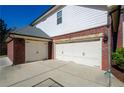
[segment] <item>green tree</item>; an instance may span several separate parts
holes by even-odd
[[[7,27],[7,25],[3,19],[0,19],[0,55],[6,55],[7,51],[7,49],[5,48],[7,48],[5,40],[5,38],[10,30],[12,30],[12,29]]]

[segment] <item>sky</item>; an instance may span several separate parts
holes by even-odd
[[[5,5],[0,5],[0,18],[2,18],[8,26],[8,27],[13,28],[20,28],[24,27],[28,25],[41,15],[52,7],[51,5],[20,5],[22,6],[17,5],[13,6],[15,5],[9,5],[3,6]]]

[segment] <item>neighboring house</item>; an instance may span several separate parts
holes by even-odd
[[[20,29],[9,32],[8,38],[7,39],[8,53],[7,53],[9,58],[10,58],[14,65],[23,63],[32,61],[36,61],[50,59],[51,57],[52,56],[48,54],[51,54],[51,50],[50,50],[52,46],[51,45],[51,41],[50,37],[41,30],[35,27],[33,27],[27,26],[27,27]]]
[[[58,5],[60,6],[55,6],[48,11],[44,14],[31,23],[31,25],[41,29],[51,37],[52,37],[53,41],[52,56],[52,58],[60,60],[68,61],[72,61],[76,63],[90,66],[99,68],[105,70],[108,68],[108,50],[107,33],[107,7],[105,6],[98,6],[100,5],[92,6],[89,5],[85,6],[66,6]],[[119,40],[118,47],[122,47],[122,37],[123,39],[122,32],[122,25],[120,25],[119,37],[118,40]]]

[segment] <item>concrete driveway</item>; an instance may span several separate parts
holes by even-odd
[[[12,63],[8,57],[6,56],[0,56],[0,69],[5,67],[8,66],[12,65]]]
[[[94,68],[87,66],[76,64],[72,62],[66,62],[55,60],[49,60],[45,61],[41,61],[24,64],[13,66],[6,67],[1,69],[0,72],[0,86],[19,87],[49,87],[58,87],[62,86],[67,87],[101,87],[108,86],[108,77],[105,76],[104,71]],[[124,84],[118,80],[117,80],[113,75],[111,80],[112,82],[112,86],[124,86]]]

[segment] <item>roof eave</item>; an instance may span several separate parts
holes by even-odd
[[[49,10],[42,15],[40,16],[30,24],[30,26],[34,26],[38,24],[40,22],[45,20],[54,13],[58,10],[64,7],[66,5],[56,5],[54,6]]]
[[[14,33],[10,33],[9,36],[12,38],[18,38],[18,36],[22,36],[23,38],[23,36],[28,37],[37,38],[41,38],[45,39],[52,40],[51,38],[42,37],[34,36],[26,35]],[[16,35],[16,37],[13,36]]]

